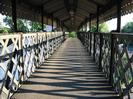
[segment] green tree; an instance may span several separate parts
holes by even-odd
[[[109,32],[109,29],[107,24],[105,23],[101,23],[99,26],[99,32],[105,32],[105,33]],[[91,28],[91,32],[96,32],[97,30],[96,26],[94,24]]]
[[[29,31],[28,27],[26,25],[27,21],[26,23],[26,20],[18,19],[17,21],[17,25],[18,31],[27,32]]]
[[[36,32],[41,31],[42,30],[42,26],[41,23],[36,22],[32,22],[30,23],[31,27],[31,31]],[[44,27],[45,28],[46,28],[45,24]]]
[[[6,25],[10,27],[10,30],[12,33],[13,29],[13,25],[12,18],[8,16],[7,17],[6,16],[4,20],[3,18],[3,23],[4,21]]]
[[[2,24],[0,22],[0,30],[2,28]]]
[[[73,32],[69,32],[69,37],[76,38],[74,37],[78,37],[77,36],[76,32],[72,31]]]
[[[2,27],[1,29],[0,27],[0,33],[9,33],[10,31],[10,29],[6,27]]]
[[[29,31],[28,27],[24,24],[26,24],[25,20],[19,19],[17,19],[17,27],[18,31],[26,32]],[[3,21],[7,24],[6,25],[10,27],[10,31],[13,32],[13,22],[11,17],[7,16]]]
[[[133,22],[129,22],[122,28],[122,32],[129,33],[133,33]]]
[[[96,26],[94,24],[91,28],[91,32],[96,32],[97,30]]]

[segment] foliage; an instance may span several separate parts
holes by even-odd
[[[41,23],[35,22],[30,22],[32,21],[28,22],[26,21],[28,20],[22,19],[17,19],[17,27],[18,31],[25,32],[30,32],[28,31],[33,32],[37,32],[42,30]],[[4,21],[6,25],[10,27],[10,32],[13,32],[13,25],[12,18],[8,16],[2,21]],[[45,28],[46,28],[45,24],[44,27]]]
[[[17,19],[17,27],[18,31],[25,32],[29,31],[28,27],[26,25],[26,21],[21,19]],[[3,21],[4,21],[6,25],[10,27],[10,31],[13,32],[13,22],[11,17],[7,16]]]
[[[103,23],[99,25],[99,32],[105,32],[105,33],[109,32],[109,28],[107,24],[105,23]],[[96,32],[97,30],[96,26],[93,25],[91,28],[91,32]]]
[[[78,37],[77,36],[76,32],[72,31],[74,32],[69,32],[69,37],[76,38],[74,37]]]
[[[3,23],[4,21],[6,25],[10,27],[10,30],[12,33],[13,29],[13,25],[12,18],[8,16],[4,19],[3,18]]]
[[[91,32],[96,32],[97,30],[96,26],[94,24],[91,28]]]
[[[0,30],[2,28],[2,24],[0,22]]]
[[[42,30],[42,28],[41,23],[36,22],[32,22],[30,23],[31,27],[31,31],[37,32]],[[44,27],[45,28],[46,28],[45,24]]]
[[[24,32],[28,32],[29,30],[27,26],[26,25],[27,21],[26,23],[26,20],[18,19],[17,22],[17,27],[18,31]]]
[[[10,29],[6,27],[2,27],[1,29],[0,27],[0,33],[9,33],[10,31]]]
[[[122,32],[129,33],[133,33],[133,22],[129,22],[122,28]]]
[[[9,28],[2,26],[1,22],[0,25],[0,33],[7,33],[11,30]]]

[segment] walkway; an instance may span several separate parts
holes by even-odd
[[[81,43],[78,39],[74,38],[68,38],[62,45],[50,59],[49,59],[38,69],[36,71],[31,77],[27,83],[23,85],[22,86],[18,91],[12,98],[15,99],[115,99],[117,98],[115,93],[114,92],[108,84],[107,80],[105,78],[103,73],[98,70],[97,66],[93,63],[92,59],[93,58],[88,56],[88,54],[84,49]]]

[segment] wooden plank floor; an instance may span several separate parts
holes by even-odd
[[[36,71],[30,78],[28,82],[21,87],[18,91],[18,92],[13,95],[12,99],[116,99],[118,98],[115,93],[109,85],[102,72],[100,72],[95,64],[92,60],[92,57],[89,57],[87,53],[79,40],[75,38],[68,38],[62,45],[50,59],[49,59],[38,69]]]

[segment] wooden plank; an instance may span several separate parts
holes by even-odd
[[[14,94],[12,98],[23,99],[25,96],[25,99],[31,99],[35,97],[41,99],[50,99],[48,98],[55,99],[59,99],[63,98],[67,99],[84,98],[92,98],[90,99],[101,98],[118,99],[117,95],[115,93],[111,88],[104,76],[103,72],[99,72],[98,68],[93,61],[92,57],[89,57],[86,51],[81,43],[78,39],[74,38],[68,38],[63,44],[54,54],[53,56],[46,61],[44,63],[41,67],[37,69],[35,73],[33,73],[31,77],[27,82],[26,84],[22,85],[22,86],[18,92],[19,93]],[[58,42],[60,41],[59,39]]]

